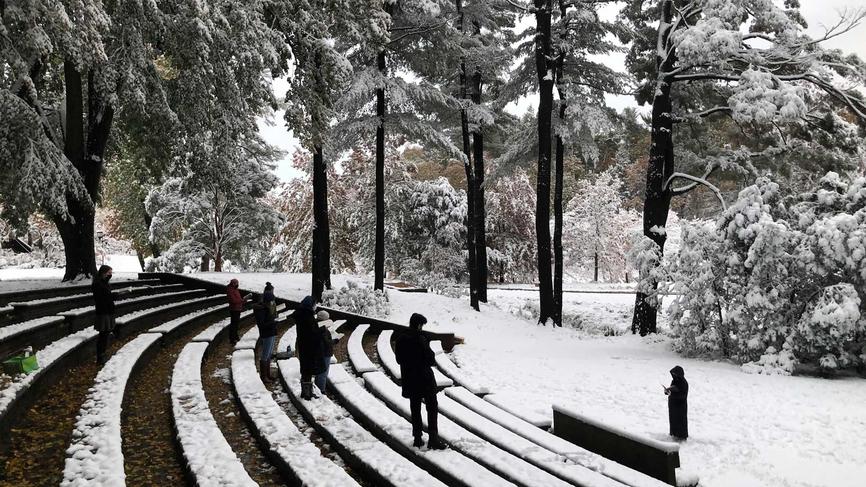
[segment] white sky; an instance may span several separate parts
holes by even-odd
[[[261,135],[267,142],[286,151],[285,158],[277,163],[276,174],[284,181],[296,178],[300,174],[291,165],[291,156],[297,146],[297,140],[287,128],[283,119],[284,111],[277,111],[270,120],[260,119],[258,124]],[[814,36],[822,35],[825,26],[833,25],[842,12],[866,8],[866,3],[862,0],[802,0],[800,9],[809,24],[808,33]],[[839,48],[846,52],[857,54],[862,59],[866,59],[866,23],[862,23],[849,33],[826,42],[824,46],[828,48]],[[609,105],[619,110],[636,105],[632,97],[619,95],[608,95],[607,100]],[[512,113],[523,113],[536,106],[534,94],[520,100],[509,108]],[[608,56],[609,65],[618,70],[624,70],[625,55],[620,53]],[[286,79],[276,79],[274,83],[274,92],[278,98],[282,98],[288,89]]]

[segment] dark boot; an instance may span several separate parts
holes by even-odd
[[[424,446],[424,442],[422,438],[423,437],[415,437],[413,444],[414,447],[420,448]]]
[[[260,377],[263,382],[271,382],[272,378],[270,370],[270,364],[265,361],[260,361],[259,368],[260,366]]]
[[[313,398],[312,393],[312,382],[301,382],[301,399],[307,400],[311,400]]]
[[[446,445],[436,436],[431,435],[428,441],[428,448],[434,450],[442,450],[446,449]]]

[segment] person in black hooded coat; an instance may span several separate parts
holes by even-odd
[[[312,377],[325,371],[322,359],[323,353],[323,345],[315,314],[315,304],[311,295],[302,299],[301,306],[291,314],[297,329],[296,350],[300,365],[301,381],[301,398],[307,400],[312,399]]]
[[[423,446],[421,408],[422,400],[426,406],[428,421],[428,430],[429,436],[428,447],[432,449],[441,449],[446,448],[438,436],[438,411],[437,390],[432,368],[435,364],[435,357],[428,340],[421,332],[421,328],[427,321],[423,315],[415,313],[410,317],[410,329],[399,334],[395,346],[395,355],[401,370],[401,377],[402,395],[410,400],[410,407],[414,446],[419,447]]]
[[[670,431],[670,435],[678,439],[684,440],[688,438],[687,401],[689,386],[684,376],[684,371],[681,366],[676,366],[670,370],[672,381],[670,387],[665,388],[665,394],[668,395],[668,400]]]

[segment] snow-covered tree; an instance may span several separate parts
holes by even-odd
[[[631,21],[633,28],[623,32],[625,41],[632,44],[626,63],[642,84],[637,100],[652,103],[651,138],[644,207],[644,234],[655,242],[663,253],[665,242],[665,228],[672,198],[702,185],[719,194],[706,178],[719,169],[757,175],[752,160],[757,157],[772,157],[777,153],[803,144],[789,141],[789,127],[805,129],[806,134],[824,132],[835,137],[852,130],[844,115],[866,121],[866,108],[856,87],[862,85],[864,69],[860,61],[837,50],[824,50],[819,46],[822,41],[845,32],[862,20],[862,13],[842,19],[817,40],[807,37],[804,32],[805,23],[797,10],[798,3],[744,0],[659,0],[650,2],[636,1],[628,2],[622,15]],[[738,125],[755,125],[770,139],[761,147],[724,145],[713,155],[693,159],[706,165],[701,176],[677,171],[674,158],[674,135],[690,125],[725,116]],[[656,332],[657,310],[641,291],[637,296],[633,321],[642,334]],[[657,284],[648,276],[647,288],[651,291]]]
[[[811,192],[787,197],[776,183],[763,179],[742,191],[737,201],[715,222],[684,226],[680,251],[665,260],[656,277],[667,281],[660,289],[675,296],[671,309],[671,320],[677,347],[684,353],[730,358],[743,362],[755,362],[750,368],[760,370],[776,367],[789,374],[796,363],[811,364],[828,370],[861,365],[866,359],[866,189],[866,179],[862,176],[848,180],[829,172]]]
[[[487,221],[489,241],[489,263],[500,283],[509,280],[513,282],[533,282],[536,276],[536,247],[534,243],[535,229],[535,216],[534,212],[535,192],[532,183],[524,170],[518,170],[512,175],[498,178],[489,193],[488,203],[489,215]]]
[[[633,210],[624,209],[621,193],[622,182],[608,170],[594,177],[579,181],[575,195],[568,204],[564,224],[564,245],[568,264],[579,267],[591,266],[593,270],[593,281],[598,281],[600,271],[606,272],[608,279],[620,279],[627,275],[626,257],[630,249],[629,243],[633,240],[632,233],[639,230],[639,215]]]

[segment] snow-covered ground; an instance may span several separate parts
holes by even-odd
[[[466,344],[456,348],[451,358],[477,381],[487,385],[503,399],[548,414],[553,403],[569,406],[601,421],[658,439],[667,439],[667,404],[661,385],[670,383],[669,368],[681,364],[690,383],[690,439],[680,447],[683,469],[698,474],[704,487],[847,486],[862,487],[866,473],[866,380],[851,378],[830,380],[817,378],[748,375],[732,364],[683,358],[673,352],[664,337],[589,337],[577,330],[546,328],[506,312],[509,306],[532,296],[532,292],[490,291],[490,302],[477,314],[470,309],[466,299],[459,301],[441,295],[389,292],[392,308],[389,320],[406,324],[412,312],[421,311],[430,321],[429,328],[451,331],[466,338]],[[591,313],[599,319],[629,328],[633,296],[625,294],[567,294],[565,309]],[[236,276],[243,287],[260,288],[268,281],[275,284],[277,295],[297,300],[309,291],[309,274],[198,274],[203,278],[223,283]],[[347,278],[366,282],[364,277],[333,276],[334,286],[342,286]]]

